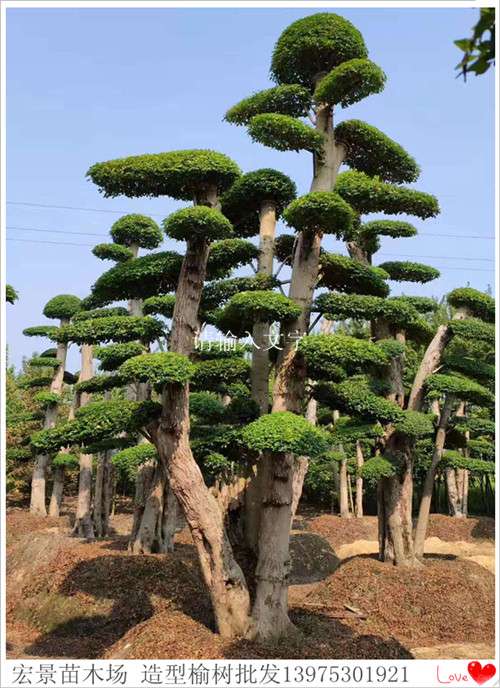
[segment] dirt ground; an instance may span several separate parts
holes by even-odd
[[[264,647],[247,641],[223,642],[216,633],[208,595],[200,577],[195,551],[187,530],[177,534],[174,554],[131,556],[125,551],[131,516],[123,512],[112,518],[113,535],[90,544],[70,537],[68,518],[44,519],[31,516],[27,511],[13,508],[7,514],[7,631],[7,652],[9,657],[134,658],[340,658],[494,657],[494,520],[486,518],[459,520],[439,515],[432,515],[425,566],[417,570],[401,570],[376,561],[376,517],[345,520],[328,514],[299,516],[294,524],[291,543],[292,563],[290,594],[291,618],[302,633],[301,639]]]

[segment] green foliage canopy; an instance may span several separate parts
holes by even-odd
[[[302,455],[306,454],[311,457],[317,456],[327,451],[329,445],[327,433],[314,426],[302,416],[297,415],[290,412],[277,412],[262,416],[245,427],[242,432],[242,440],[245,445],[256,451],[264,451],[276,454],[290,453],[297,455]]]
[[[323,134],[302,122],[287,115],[273,114],[261,114],[253,117],[249,122],[248,131],[253,140],[271,148],[281,151],[295,151],[306,150],[312,152],[321,153],[324,143],[324,138]]]
[[[179,150],[164,153],[133,156],[94,164],[88,171],[87,175],[107,198],[122,195],[129,197],[153,197],[166,195],[177,199],[190,201],[209,187],[215,187],[219,193],[227,189],[241,173],[238,167],[228,156],[210,150]]]
[[[248,124],[252,117],[259,114],[274,113],[288,115],[292,117],[306,116],[311,106],[311,93],[305,88],[297,84],[285,84],[260,91],[242,100],[228,110],[225,116],[225,120],[236,125]]]
[[[378,129],[360,120],[347,120],[342,122],[335,127],[335,138],[338,143],[343,144],[346,150],[345,163],[351,168],[372,176],[377,176],[384,181],[393,183],[414,182],[418,178],[420,171],[416,162],[402,147]]]
[[[229,220],[219,211],[202,205],[184,208],[173,213],[163,221],[163,228],[168,237],[181,241],[194,241],[203,240],[209,242],[229,238],[233,236],[233,229]]]
[[[389,184],[375,177],[371,177],[364,173],[356,170],[351,170],[339,174],[336,181],[335,190],[357,211],[361,213],[371,213],[380,212],[388,214],[408,214],[417,216],[423,219],[434,217],[440,212],[437,200],[433,195],[402,186]]]
[[[333,68],[344,62],[357,58],[366,58],[367,50],[361,34],[352,23],[337,14],[326,12],[312,15],[295,21],[283,31],[276,44],[272,55],[271,73],[276,83],[298,83],[312,90],[319,75],[330,72]]]
[[[314,99],[317,104],[339,105],[343,108],[353,104],[372,94],[379,93],[383,90],[386,80],[386,76],[382,69],[368,59],[354,58],[338,65],[319,81],[314,92]]]
[[[297,231],[315,233],[324,232],[328,234],[333,234],[338,238],[343,238],[350,230],[355,219],[354,212],[347,202],[334,192],[311,192],[291,202],[285,210],[283,215],[286,223]]]

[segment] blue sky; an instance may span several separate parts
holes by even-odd
[[[93,162],[128,155],[182,148],[212,148],[228,154],[246,171],[262,167],[276,167],[295,179],[300,193],[308,192],[312,167],[308,153],[281,153],[251,142],[244,128],[223,123],[224,112],[238,100],[271,84],[268,74],[272,47],[283,29],[294,20],[316,11],[281,9],[7,9],[7,210],[7,277],[22,296],[7,312],[9,359],[17,365],[34,350],[46,349],[47,341],[23,338],[22,328],[47,321],[41,314],[44,304],[57,293],[88,294],[90,285],[110,263],[100,261],[89,252],[94,244],[103,241],[120,212],[92,212],[20,205],[32,203],[151,214],[159,221],[181,204],[170,199],[104,199],[84,175]],[[425,262],[441,269],[442,277],[427,285],[394,285],[394,291],[439,296],[467,282],[481,291],[494,284],[494,241],[487,238],[494,235],[494,71],[466,82],[455,78],[454,67],[460,56],[452,40],[468,36],[478,14],[474,9],[357,9],[337,10],[361,29],[372,58],[389,76],[385,91],[336,114],[337,120],[356,117],[373,124],[402,144],[420,163],[423,173],[415,186],[438,196],[442,212],[436,219],[414,222],[422,234],[410,240],[385,240],[376,262],[399,258]],[[343,245],[328,237],[325,247],[344,253]],[[78,369],[78,354],[73,346],[69,369]],[[48,231],[27,231],[13,228],[31,228]],[[459,238],[445,238],[439,234],[454,234]],[[164,247],[179,247],[169,240]]]

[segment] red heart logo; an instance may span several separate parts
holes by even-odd
[[[468,664],[468,671],[471,677],[475,680],[477,684],[481,685],[493,677],[496,673],[496,667],[492,664],[487,664],[483,667],[478,661],[473,661]]]

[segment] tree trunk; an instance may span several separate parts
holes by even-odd
[[[175,534],[179,529],[179,525],[182,515],[179,503],[167,480],[164,498],[164,504],[162,518],[162,548],[160,551],[165,553],[174,551],[174,540]]]
[[[291,633],[294,629],[288,615],[288,580],[290,569],[289,543],[293,488],[293,456],[288,454],[275,454],[265,453],[262,457],[263,484],[266,488],[262,495],[262,507],[258,562],[256,570],[256,595],[253,611],[256,637],[260,640],[278,639]]]
[[[251,382],[252,396],[259,406],[261,416],[269,412],[269,348],[270,344],[269,335],[270,323],[259,322],[254,325],[252,335],[254,343],[252,354]],[[260,213],[260,230],[259,247],[258,274],[271,277],[273,273],[274,242],[276,225],[276,211],[274,202],[263,202]]]
[[[404,471],[402,482],[398,475],[382,479],[379,483],[379,493],[378,497],[380,506],[378,522],[379,526],[379,559],[386,562],[392,563],[397,566],[416,566],[418,562],[414,555],[412,538],[411,499],[412,482],[409,478],[411,474],[411,467]]]
[[[162,463],[158,462],[155,468],[151,485],[145,502],[144,509],[138,530],[134,538],[129,544],[129,551],[134,554],[147,554],[164,551],[162,533],[163,508],[164,504],[164,494],[166,483],[166,474],[165,469]]]
[[[351,513],[351,517],[355,513],[353,497],[352,486],[352,481],[351,476],[349,473],[347,476],[348,493],[349,501],[349,508]]]
[[[77,507],[75,522],[73,529],[73,534],[77,536],[92,540],[94,539],[94,531],[91,513],[92,489],[92,466],[93,456],[89,454],[80,454],[79,460],[80,466],[79,483]],[[90,379],[93,375],[93,350],[91,345],[84,343],[81,347],[81,368],[78,381],[81,382]],[[86,393],[78,395],[77,407],[84,407],[90,400],[90,395]]]
[[[111,504],[111,487],[112,475],[111,452],[107,451],[99,455],[96,472],[94,501],[93,518],[95,532],[98,537],[103,537],[108,535]]]
[[[343,518],[351,518],[351,513],[349,509],[348,492],[347,467],[347,460],[343,459],[340,463],[339,479],[339,496],[340,516]]]
[[[64,466],[56,466],[54,469],[52,493],[49,506],[49,516],[57,519],[60,515],[60,510],[62,503],[64,484]]]
[[[294,457],[293,466],[292,493],[291,516],[290,527],[292,526],[296,513],[302,492],[304,480],[307,473],[309,463],[309,459],[303,455],[299,457]]]
[[[163,413],[158,427],[154,432],[154,440],[161,460],[166,465],[171,488],[182,508],[197,551],[203,576],[209,590],[218,630],[223,637],[230,638],[247,635],[250,627],[250,600],[244,576],[234,557],[224,526],[223,517],[216,500],[205,485],[200,469],[193,457],[189,443],[189,393],[188,386],[170,384],[163,390]]]
[[[361,470],[364,464],[364,458],[363,453],[360,442],[358,440],[356,443],[356,465],[357,469],[356,480],[356,517],[359,518],[363,517],[363,479],[361,475]]]
[[[144,462],[138,469],[135,484],[134,511],[132,529],[129,541],[128,551],[132,552],[143,517],[146,501],[152,485],[154,473],[154,466],[153,462]]]
[[[166,467],[171,488],[182,508],[197,551],[203,576],[209,590],[218,630],[223,637],[231,638],[246,635],[250,627],[250,600],[245,578],[235,558],[225,529],[222,515],[216,500],[205,484],[200,470],[192,454],[189,442],[189,385],[169,384],[164,387],[162,395],[162,413],[159,423],[151,428],[152,438],[157,448],[160,462]],[[177,286],[169,350],[186,355],[192,354],[198,327],[198,310],[205,277],[209,248],[205,241],[188,241]],[[198,198],[196,202],[218,208],[216,189],[208,189],[205,199]]]
[[[282,328],[283,338],[282,344],[283,348],[278,357],[276,379],[273,392],[273,411],[286,411],[301,413],[301,402],[304,395],[305,367],[296,354],[296,346],[297,338],[307,334],[310,318],[310,311],[315,289],[317,285],[319,270],[319,261],[322,233],[311,234],[299,232],[294,253],[289,297],[302,308],[301,315],[294,321]],[[335,143],[333,128],[333,113],[330,107],[322,106],[317,109],[316,129],[324,134],[325,140],[322,155],[314,157],[314,176],[309,191],[333,191],[338,171],[345,155],[345,148]]]
[[[431,465],[427,471],[425,478],[422,497],[420,502],[419,513],[415,533],[414,544],[415,554],[419,559],[423,559],[425,539],[427,532],[433,488],[435,481],[435,477],[436,469],[442,457],[446,436],[446,431],[451,413],[453,401],[452,397],[447,395],[440,418],[438,428],[436,434],[433,454]]]
[[[445,347],[449,340],[450,336],[447,325],[440,325],[437,329],[436,333],[428,346],[414,379],[407,407],[410,410],[420,411],[422,407],[424,399],[424,385],[428,376],[432,374],[439,365]]]
[[[447,488],[449,512],[452,517],[461,518],[462,514],[458,489],[455,470],[452,468],[446,468],[445,472]]]
[[[462,512],[464,517],[467,518],[468,516],[468,502],[469,480],[469,470],[465,469],[464,470],[463,488],[462,501]]]
[[[46,503],[46,473],[50,456],[46,454],[41,454],[36,456],[33,470],[31,488],[30,512],[36,515],[43,516],[47,516]],[[68,346],[66,343],[58,343],[57,347],[56,360],[59,361],[59,366],[55,370],[50,387],[50,391],[60,395],[62,391]],[[45,417],[43,427],[45,429],[49,429],[55,426],[57,421],[58,411],[57,405],[49,405],[45,412]],[[62,327],[70,322],[66,319],[60,319],[60,327]]]

